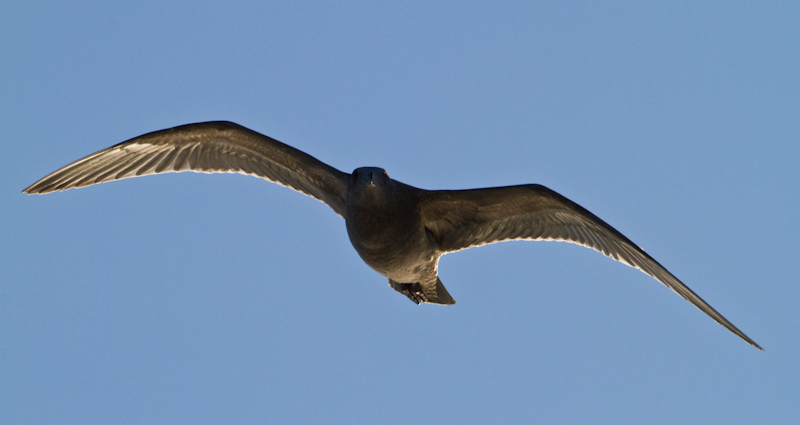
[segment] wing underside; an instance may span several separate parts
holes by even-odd
[[[236,173],[255,176],[288,187],[326,203],[339,215],[343,217],[348,175],[327,165],[305,153],[259,133],[231,122],[206,122],[185,125],[142,135],[87,156],[55,171],[41,179],[23,191],[30,194],[41,194],[134,177],[171,172]]]
[[[550,240],[576,243],[593,249],[613,259],[638,269],[651,276],[688,301],[722,325],[752,345],[760,349],[758,345],[654,259],[622,234],[586,209],[544,186],[536,185],[523,185],[504,187],[455,191],[427,191],[422,211],[423,222],[436,240],[442,252],[452,252],[467,248],[509,240]]]

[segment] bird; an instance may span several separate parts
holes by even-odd
[[[344,219],[350,243],[366,264],[388,279],[389,286],[414,302],[449,305],[456,303],[438,276],[438,262],[442,255],[474,247],[510,240],[546,240],[570,242],[590,248],[647,274],[679,295],[743,340],[762,351],[760,346],[627,237],[586,209],[547,187],[537,184],[458,190],[424,190],[392,179],[382,167],[361,167],[348,174],[326,164],[306,153],[246,127],[227,121],[210,121],[178,126],[141,135],[86,156],[47,175],[22,191],[28,194],[42,194],[133,177],[172,172],[235,173],[250,175],[285,186],[323,202]]]

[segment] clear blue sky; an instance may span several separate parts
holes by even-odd
[[[798,283],[800,165],[800,8],[796,2],[615,2],[615,6],[560,2],[409,2],[402,6],[364,2],[134,2],[8,1],[0,9],[0,119],[4,152],[0,161],[0,418],[7,424],[432,423],[663,424],[786,424],[800,418],[800,287]],[[234,121],[293,145],[344,171],[367,165],[383,166],[395,179],[430,190],[541,183],[580,203],[630,237],[766,349],[754,349],[646,275],[574,244],[514,241],[446,255],[440,263],[441,278],[458,303],[454,307],[417,306],[388,287],[385,278],[368,268],[350,246],[342,220],[323,204],[268,182],[240,175],[171,174],[123,181],[43,196],[25,196],[19,191],[49,172],[83,156],[142,133],[191,122],[222,119]]]

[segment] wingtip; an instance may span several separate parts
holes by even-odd
[[[41,180],[42,179],[40,179],[22,190],[22,193],[30,195],[33,194],[38,194],[43,193],[42,189]]]
[[[44,183],[40,181],[37,182],[29,186],[22,190],[22,193],[29,195],[41,195],[56,192],[60,192],[70,188],[71,187],[66,188],[51,184]]]
[[[752,346],[760,350],[761,351],[765,351],[760,345],[748,337],[743,333],[738,332],[734,332],[739,336],[746,342]]]
[[[40,194],[45,193],[47,192],[42,192],[42,190],[36,187],[36,184],[32,184],[34,185],[29,186],[22,190],[22,193],[27,195]]]

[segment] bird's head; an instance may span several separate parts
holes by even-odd
[[[354,170],[351,176],[351,185],[360,189],[373,188],[383,188],[387,186],[390,180],[387,173],[384,169],[377,167],[362,167]]]
[[[384,205],[391,202],[395,193],[394,183],[388,176],[384,169],[376,167],[362,167],[353,171],[350,177],[348,184],[347,193],[348,203],[353,202],[363,207],[369,205]]]

